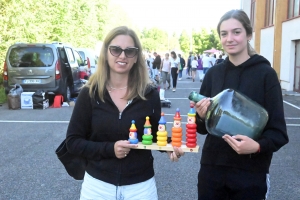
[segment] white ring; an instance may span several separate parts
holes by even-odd
[[[127,156],[126,152],[125,154],[125,158]]]

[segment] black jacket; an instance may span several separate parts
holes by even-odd
[[[160,69],[161,61],[161,57],[158,55],[157,55],[154,60],[153,63],[153,69],[158,69],[159,70]]]
[[[228,57],[221,63],[210,68],[204,78],[200,91],[201,94],[208,97],[213,97],[223,90],[229,88],[231,88],[242,93],[261,105],[266,109],[269,115],[269,119],[261,137],[257,141],[260,145],[260,153],[249,155],[239,155],[221,138],[216,137],[209,134],[207,135],[202,153],[201,164],[228,166],[253,171],[268,173],[273,153],[279,149],[288,142],[288,138],[284,116],[282,95],[281,88],[276,72],[265,58],[259,55],[254,55],[239,66],[235,66],[229,61]],[[204,124],[197,118],[198,129],[197,131],[202,134],[207,134],[207,131]]]
[[[185,60],[181,57],[180,56],[180,61],[182,69],[184,68],[186,63],[185,64]]]
[[[110,97],[107,90],[105,94],[105,104],[96,95],[95,99],[90,99],[88,88],[84,87],[81,91],[76,102],[67,131],[67,147],[70,152],[74,154],[83,156],[88,159],[88,164],[86,170],[90,175],[97,179],[119,186],[133,184],[148,180],[154,176],[153,158],[150,150],[138,150],[132,149],[128,155],[123,159],[116,158],[114,150],[114,145],[116,141],[129,139],[129,130],[131,126],[131,121],[135,120],[139,141],[141,141],[143,133],[146,116],[149,116],[152,127],[153,142],[156,142],[156,135],[158,128],[158,123],[161,113],[161,108],[158,90],[149,87],[146,96],[147,100],[136,98],[120,113]],[[86,140],[88,134],[90,134],[90,140]]]

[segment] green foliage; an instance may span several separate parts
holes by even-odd
[[[219,50],[222,50],[222,47],[216,30],[214,29],[213,29],[209,31],[205,29],[203,29],[199,32],[195,33],[193,33],[193,41],[194,45],[193,52],[196,53],[202,54],[204,52],[202,51],[208,50],[212,48],[215,48]]]
[[[41,42],[39,43],[58,41],[68,43],[76,47],[81,47],[94,48],[97,42],[103,40],[109,30],[117,26],[124,25],[128,26],[134,29],[140,38],[144,49],[151,52],[156,51],[161,52],[163,51],[180,50],[185,54],[189,52],[191,46],[194,53],[201,53],[205,50],[213,48],[221,49],[221,47],[216,30],[208,31],[203,29],[199,32],[193,32],[191,37],[184,31],[178,36],[156,28],[145,29],[140,32],[134,25],[121,7],[112,3],[111,0],[79,0],[75,1],[71,0],[53,0],[49,1],[39,0],[0,0],[0,23],[2,27],[0,34],[0,74],[2,75],[3,65],[7,49],[15,42]],[[0,75],[0,84],[3,79]]]
[[[14,0],[10,1],[6,0],[0,0],[0,23],[2,27],[0,35],[0,68],[3,68],[3,64],[6,52],[9,46],[16,42],[41,42],[39,43],[58,41],[71,44],[75,47],[87,47],[94,48],[96,42],[102,39],[103,37],[105,21],[110,16],[107,12],[109,4],[108,5],[109,0],[96,0],[98,1],[80,0],[75,1],[69,0],[54,0],[50,1],[30,0]]]
[[[140,36],[141,40],[144,50],[151,52],[154,51],[164,51],[168,50],[168,47],[170,43],[170,37],[168,37],[168,33],[157,28],[152,28],[150,29],[143,29]]]
[[[190,48],[190,39],[186,31],[183,31],[180,36],[179,38],[179,42],[181,50],[185,53],[187,54],[189,52]]]

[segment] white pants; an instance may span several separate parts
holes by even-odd
[[[130,185],[118,186],[113,185],[102,181],[92,177],[86,171],[82,185],[81,191],[80,200],[158,200],[156,184],[154,177],[146,181],[139,183]]]
[[[201,81],[204,77],[203,70],[196,70],[198,71],[199,78]]]

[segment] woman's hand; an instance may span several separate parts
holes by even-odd
[[[210,106],[211,102],[210,103],[210,98],[205,98],[196,103],[192,101],[189,103],[195,106],[194,107],[196,111],[200,117],[201,119],[205,119],[206,114],[209,106]]]
[[[173,145],[173,150],[175,151],[167,151],[167,153],[171,161],[174,162],[174,161],[176,162],[178,161],[180,157],[184,155],[184,153],[181,148],[175,147]]]
[[[232,136],[225,134],[222,138],[239,154],[249,154],[256,153],[259,151],[260,147],[259,143],[258,143],[252,139],[247,136],[242,135],[238,135]]]
[[[138,146],[137,144],[130,144],[130,142],[126,140],[119,140],[121,141],[117,141],[114,146],[114,149],[116,157],[120,159],[125,158],[129,153],[132,147],[133,148],[134,148]]]

